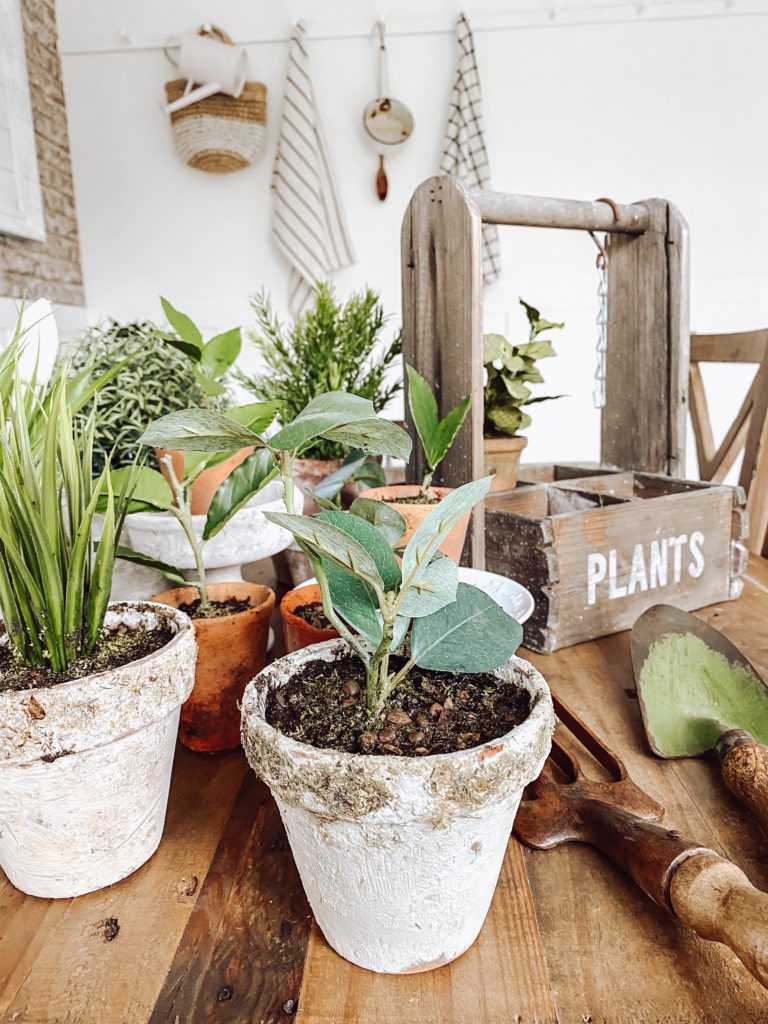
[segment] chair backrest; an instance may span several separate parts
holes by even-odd
[[[768,554],[768,328],[747,332],[714,335],[692,334],[690,342],[689,401],[701,479],[721,482],[731,469],[740,452],[744,451],[739,482],[749,497],[747,506],[750,522],[748,549],[759,554]],[[716,449],[700,366],[702,362],[756,364],[757,370],[743,403],[720,445]]]

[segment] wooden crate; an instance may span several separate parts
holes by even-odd
[[[743,489],[595,465],[523,467],[517,489],[487,498],[485,508],[487,569],[516,579],[531,590],[537,607],[525,627],[525,647],[543,653],[630,628],[645,609],[657,603],[669,603],[688,610],[739,597],[747,550],[741,542],[748,533]]]

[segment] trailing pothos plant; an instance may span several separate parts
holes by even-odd
[[[361,660],[366,671],[366,708],[377,715],[394,689],[415,665],[423,669],[474,672],[490,671],[506,663],[521,641],[522,629],[493,599],[473,586],[459,582],[456,565],[438,550],[448,532],[488,491],[490,478],[474,481],[453,491],[436,506],[414,533],[398,560],[393,548],[405,532],[405,521],[398,511],[382,502],[357,497],[348,512],[327,507],[315,518],[295,514],[292,470],[293,460],[320,436],[338,441],[365,452],[394,455],[408,460],[411,440],[399,427],[371,416],[372,406],[365,400],[343,393],[326,393],[311,402],[295,419],[272,438],[239,438],[242,443],[259,444],[284,482],[286,513],[266,512],[266,518],[290,531],[308,557],[319,583],[326,618]],[[149,444],[180,449],[205,446],[212,450],[231,445],[230,428],[217,414],[193,410],[168,415],[149,428],[144,440]],[[396,669],[391,659],[394,654],[404,654],[405,663]]]
[[[412,419],[424,452],[425,468],[421,485],[422,493],[425,498],[429,498],[429,491],[435,471],[447,454],[470,409],[472,396],[467,395],[440,420],[436,397],[429,383],[413,366],[406,364],[408,384],[408,401]]]

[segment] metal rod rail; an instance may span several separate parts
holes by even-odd
[[[471,196],[484,223],[508,225],[608,232],[635,235],[643,234],[650,225],[650,211],[645,203],[615,204],[604,200],[586,201],[503,193],[486,190],[471,190]]]

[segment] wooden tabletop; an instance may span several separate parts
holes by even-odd
[[[77,899],[50,901],[23,896],[0,874],[0,1023],[17,1024],[291,1024],[517,1024],[745,1024],[768,1021],[768,995],[725,947],[705,942],[669,919],[597,852],[575,843],[546,852],[526,851],[512,838],[489,916],[476,944],[452,965],[422,975],[380,976],[352,966],[331,951],[313,923],[274,802],[238,752],[221,756],[197,755],[178,747],[164,841],[148,864],[118,885]],[[531,657],[558,693],[621,755],[633,779],[667,807],[666,822],[736,862],[757,886],[768,890],[768,845],[719,780],[714,766],[707,759],[663,762],[647,753],[629,659],[627,633],[540,656]],[[751,560],[742,598],[699,613],[724,631],[764,673],[768,673],[768,561]]]

